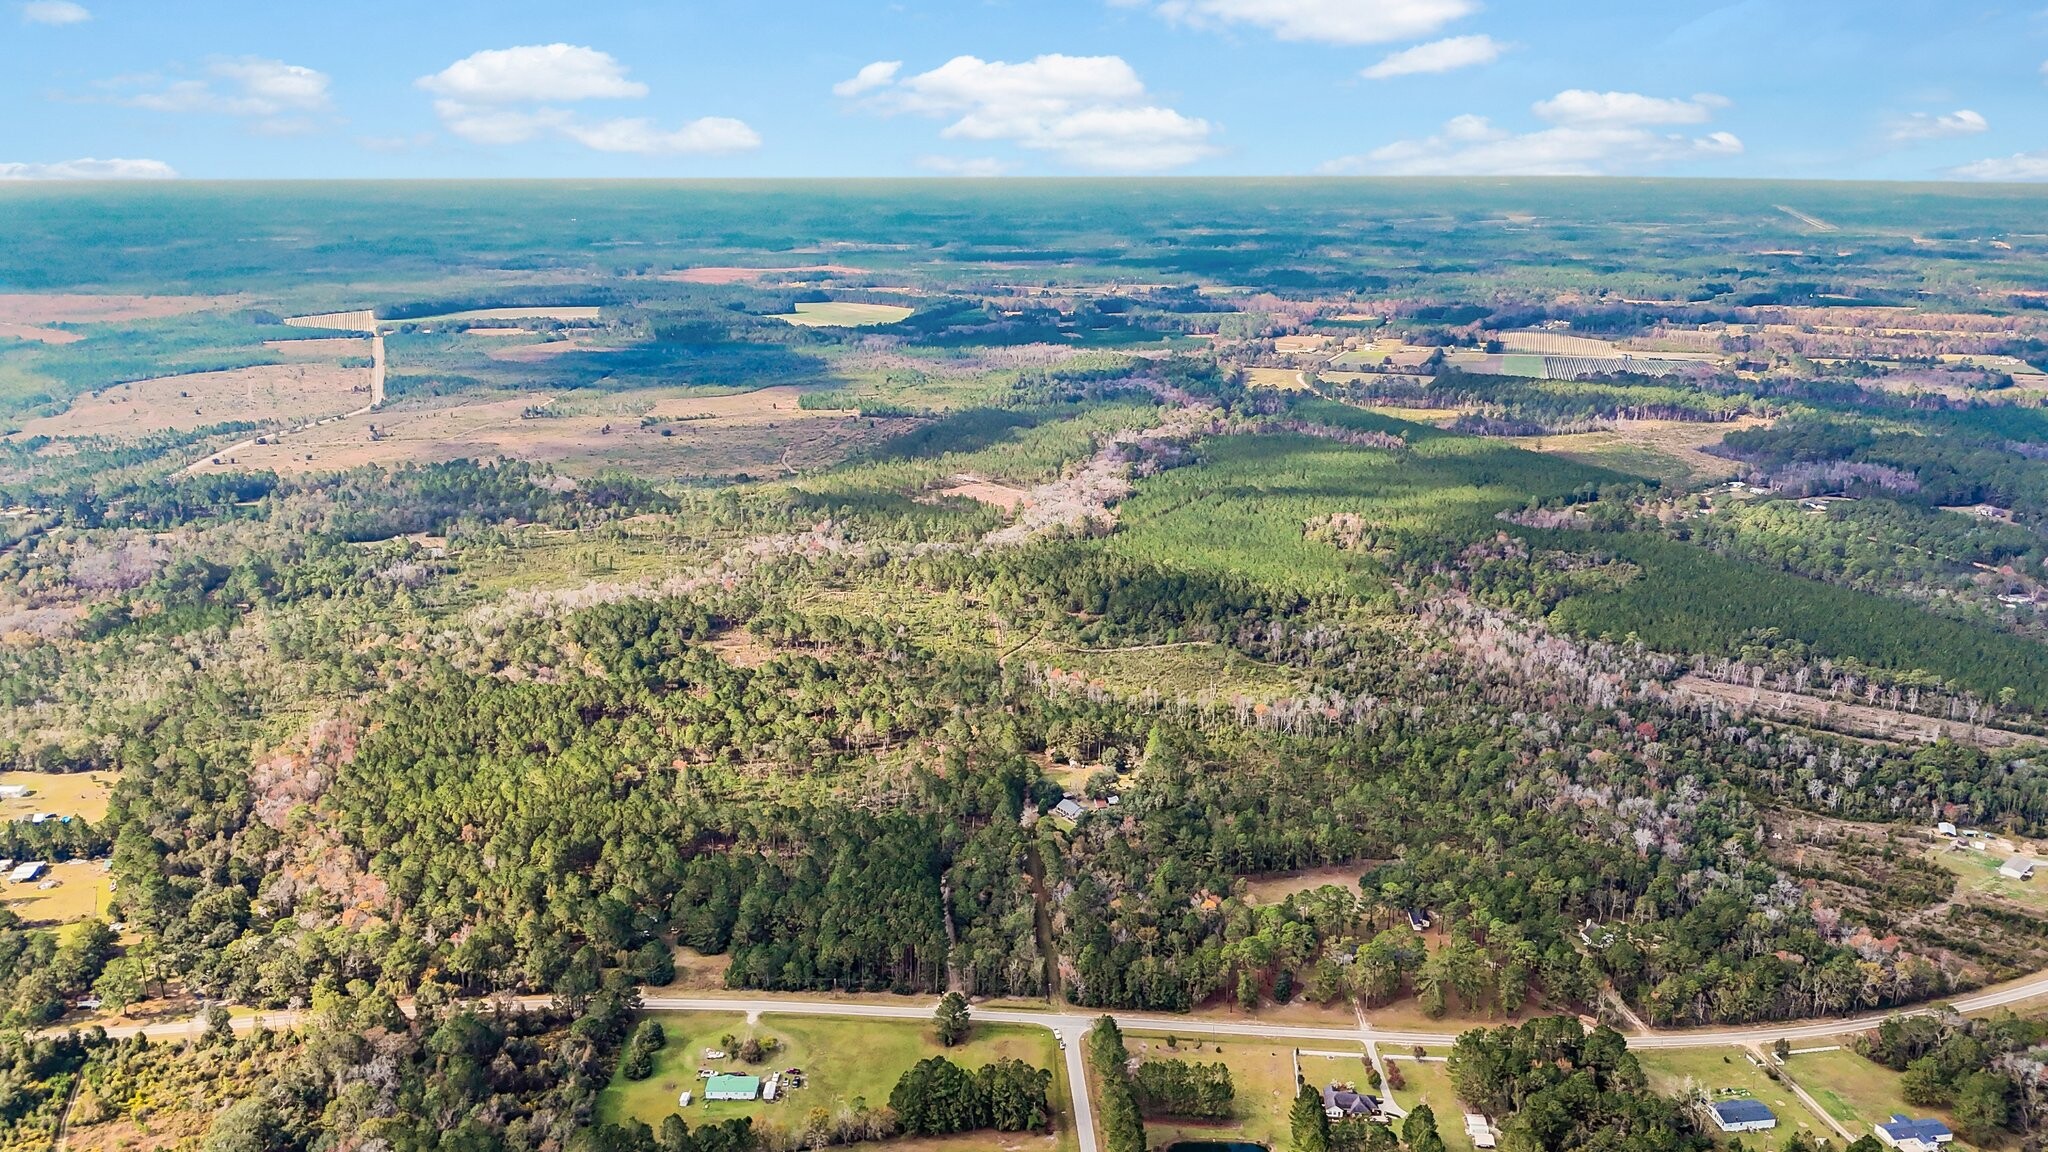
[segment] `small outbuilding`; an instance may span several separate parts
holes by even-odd
[[[8,873],[8,880],[12,883],[24,883],[31,882],[39,878],[46,870],[46,864],[41,861],[29,861],[15,865],[12,871]]]
[[[2030,879],[2038,864],[2033,858],[2016,856],[2007,860],[2000,866],[1999,875],[2003,878],[2022,880]]]
[[[1737,1133],[1769,1130],[1777,1127],[1778,1119],[1769,1107],[1760,1101],[1748,1097],[1717,1102],[1710,1105],[1710,1111],[1717,1126],[1724,1132]]]

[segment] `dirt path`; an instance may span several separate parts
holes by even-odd
[[[1034,899],[1034,927],[1037,944],[1044,962],[1044,978],[1048,1002],[1061,1003],[1058,956],[1054,947],[1048,893],[1045,886],[1044,866],[1036,843],[1028,846],[1025,855],[1025,868]]]
[[[1782,722],[1799,724],[1885,741],[1917,741],[1931,744],[1942,738],[1988,748],[2014,747],[2040,738],[1998,728],[1798,693],[1723,683],[1687,673],[1671,685],[1671,696],[1678,701],[1711,701],[1739,713],[1753,713]]]

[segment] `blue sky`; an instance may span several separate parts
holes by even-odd
[[[2048,8],[2043,1],[1755,0],[1729,4],[1615,0],[739,0],[300,3],[295,0],[0,0],[0,178],[176,175],[196,178],[1576,173],[1751,177],[2048,180]]]

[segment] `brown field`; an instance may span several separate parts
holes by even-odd
[[[1739,470],[1736,462],[1706,453],[1703,448],[1720,442],[1728,433],[1770,423],[1763,418],[1745,417],[1738,420],[1712,423],[1668,420],[1624,420],[1607,430],[1546,436],[1512,438],[1508,442],[1525,449],[1556,454],[1585,463],[1690,484],[1720,480],[1733,476]]]
[[[320,337],[311,339],[266,341],[263,346],[291,363],[328,362],[346,358],[362,358],[371,355],[371,343],[364,337]]]
[[[132,439],[167,430],[185,430],[232,421],[295,423],[354,410],[368,403],[370,371],[362,368],[343,368],[336,359],[322,363],[311,361],[153,379],[110,387],[99,393],[79,397],[63,413],[26,422],[22,434],[58,437],[106,436]],[[362,341],[345,341],[353,355],[362,356],[367,350]]]
[[[1779,721],[1810,726],[1879,739],[1933,743],[1939,738],[1985,747],[2012,747],[2036,739],[2000,729],[1907,713],[1896,713],[1887,709],[1795,693],[1726,684],[1687,674],[1673,684],[1674,697],[1713,698],[1735,711],[1759,715]]]
[[[1508,331],[1495,334],[1508,352],[1523,352],[1557,356],[1603,358],[1616,356],[1616,346],[1612,341],[1569,335],[1563,332],[1533,331]]]
[[[105,815],[115,776],[106,772],[75,773],[9,772],[0,772],[0,785],[25,786],[32,790],[27,798],[0,800],[0,820],[12,821],[25,819],[39,813],[81,817],[89,821],[97,821]]]
[[[519,343],[490,349],[486,354],[490,359],[510,363],[536,363],[569,353],[599,349],[605,346],[601,340],[585,336],[572,336],[568,338],[528,343]],[[476,335],[480,330],[471,328],[470,335]]]
[[[964,497],[1011,513],[1031,502],[1030,494],[1021,489],[968,474],[963,474],[952,478],[947,487],[937,490],[935,494],[940,497]]]
[[[84,339],[82,334],[67,330],[4,322],[0,322],[0,339],[12,339],[50,344],[68,344]]]
[[[453,399],[406,401],[372,412],[361,412],[274,437],[269,445],[244,444],[195,466],[198,471],[274,469],[285,475],[379,465],[475,458],[506,458],[556,464],[575,474],[593,474],[619,467],[650,476],[777,475],[830,463],[897,430],[851,413],[798,409],[796,388],[778,387],[743,394],[707,396],[684,391],[566,397],[540,392],[498,400]]]
[[[1291,895],[1333,885],[1357,892],[1359,877],[1367,865],[1341,865],[1247,878],[1247,894],[1254,902],[1262,904],[1279,903]]]
[[[31,924],[65,924],[88,918],[103,912],[109,897],[110,878],[97,861],[72,861],[51,865],[41,881],[19,884],[0,882],[0,902]]]
[[[60,323],[97,323],[157,319],[228,305],[235,301],[229,297],[0,293],[0,324],[36,326]]]

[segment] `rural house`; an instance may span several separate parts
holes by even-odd
[[[1947,1125],[1936,1119],[1914,1119],[1901,1114],[1893,1114],[1890,1121],[1873,1125],[1873,1133],[1881,1143],[1904,1152],[1929,1152],[1939,1145],[1950,1143],[1955,1138]]]
[[[1380,1119],[1382,1110],[1381,1101],[1372,1096],[1333,1084],[1321,1090],[1325,1114],[1332,1119]]]
[[[2016,856],[2004,861],[1999,870],[1999,875],[2004,878],[2020,880],[2030,879],[2036,867],[2037,861],[2029,857]]]
[[[706,1101],[753,1101],[759,1093],[760,1079],[752,1075],[718,1074],[709,1078],[704,1093]]]
[[[1716,1102],[1709,1107],[1715,1123],[1722,1131],[1733,1133],[1770,1130],[1777,1126],[1779,1120],[1767,1105],[1755,1099],[1744,1098]]]

